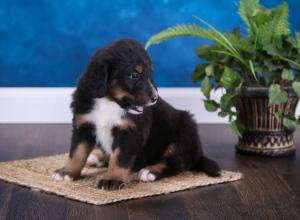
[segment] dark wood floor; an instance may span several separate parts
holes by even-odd
[[[298,149],[296,156],[289,158],[262,158],[236,154],[234,148],[236,140],[226,125],[199,125],[199,130],[202,138],[203,146],[207,155],[217,160],[223,169],[242,171],[244,175],[243,180],[237,182],[206,187],[171,194],[167,195],[128,201],[105,206],[95,206],[73,201],[44,193],[31,191],[26,188],[0,181],[0,219],[49,219],[53,220],[60,219],[115,219],[119,220],[126,219],[160,219],[164,220],[187,219],[286,219],[300,219],[300,135],[296,133],[296,141]],[[2,125],[0,127],[0,161],[29,158],[66,152],[69,147],[71,129],[70,125]]]

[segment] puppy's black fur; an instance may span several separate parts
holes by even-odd
[[[196,125],[189,112],[177,110],[170,105],[157,95],[157,89],[151,77],[152,63],[144,48],[137,41],[125,39],[117,41],[97,51],[90,61],[84,73],[80,78],[77,88],[73,96],[72,109],[74,114],[72,143],[70,153],[70,159],[64,168],[56,171],[62,175],[68,175],[75,178],[79,176],[85,162],[92,149],[96,146],[105,151],[110,157],[108,173],[99,183],[99,187],[111,190],[120,188],[124,182],[129,181],[129,175],[146,167],[157,179],[177,174],[185,170],[200,170],[211,176],[220,176],[220,168],[216,163],[203,155]],[[116,104],[125,112],[121,115],[122,122],[111,127],[112,140],[111,145],[111,152],[107,151],[98,135],[95,121],[88,120],[85,116],[95,110],[96,101],[104,98]],[[104,116],[98,115],[99,119]]]

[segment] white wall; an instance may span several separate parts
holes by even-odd
[[[75,88],[0,88],[0,123],[71,123],[71,117],[72,117],[70,109],[71,94]],[[195,115],[195,118],[198,123],[227,123],[226,119],[218,117],[217,114],[205,111],[202,100],[204,97],[202,96],[199,88],[159,88],[159,95],[177,108],[180,109],[188,110]],[[217,91],[212,97],[218,100],[221,95],[221,91]],[[299,105],[297,111],[300,113]]]

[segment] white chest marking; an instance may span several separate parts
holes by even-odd
[[[95,124],[96,130],[96,139],[97,143],[101,142],[100,143],[103,149],[107,154],[111,155],[112,151],[112,144],[113,140],[112,133],[112,128],[115,126],[122,125],[124,121],[125,120],[121,118],[125,113],[125,111],[115,102],[108,100],[110,99],[104,98],[96,98],[93,110],[89,113],[82,116],[87,120]]]

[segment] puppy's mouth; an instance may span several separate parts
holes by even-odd
[[[135,115],[142,114],[144,112],[144,108],[146,107],[142,106],[131,106],[127,111],[128,113],[135,114]]]
[[[138,115],[144,113],[145,108],[149,107],[156,104],[158,99],[158,97],[154,97],[154,98],[150,100],[145,103],[141,102],[138,103],[133,101],[134,100],[127,99],[123,99],[122,105],[121,105],[123,109],[125,109],[127,113],[134,114],[134,115]]]

